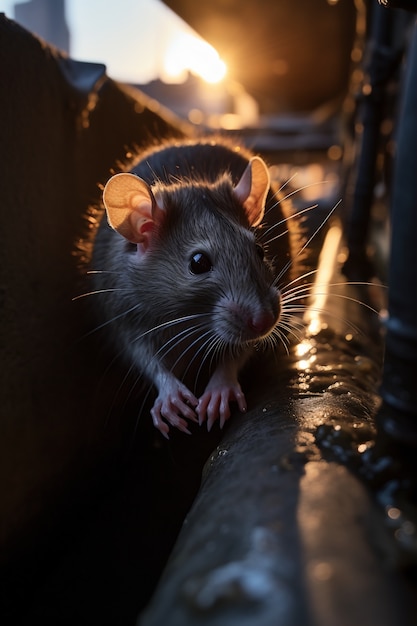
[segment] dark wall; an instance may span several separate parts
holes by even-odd
[[[88,257],[88,246],[84,255],[75,254],[77,242],[88,234],[87,208],[100,200],[99,183],[103,183],[118,161],[126,161],[126,152],[154,136],[181,133],[175,122],[148,108],[146,99],[137,91],[128,91],[107,78],[104,66],[71,61],[2,15],[0,19],[0,83],[3,89],[0,104],[1,195],[0,266],[1,319],[0,330],[0,512],[1,526],[0,551],[6,560],[14,555],[60,507],[69,505],[70,488],[78,492],[89,485],[101,464],[120,445],[121,427],[115,419],[105,428],[107,410],[100,405],[100,358],[83,337],[92,324],[87,321],[81,301],[72,301],[73,297],[89,289],[84,282],[85,267],[78,268]]]

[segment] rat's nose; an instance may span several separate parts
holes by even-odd
[[[248,322],[248,327],[252,332],[258,336],[266,335],[274,326],[276,322],[276,316],[270,311],[261,311],[252,316],[252,317]]]

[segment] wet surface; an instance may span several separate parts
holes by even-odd
[[[335,275],[324,277],[329,289],[323,289],[310,304],[310,316],[306,314],[307,324],[289,358],[289,371],[295,370],[290,386],[298,392],[299,406],[306,402],[301,418],[297,444],[294,450],[306,461],[321,457],[344,466],[365,485],[377,505],[380,516],[378,523],[387,532],[382,534],[383,550],[392,565],[408,571],[417,581],[417,454],[412,442],[396,443],[377,431],[374,419],[381,405],[381,399],[378,393],[381,380],[384,341],[381,321],[385,318],[386,292],[374,283],[341,287],[340,276],[336,267]],[[340,172],[336,167],[320,179],[336,180],[336,188],[328,187],[329,194],[323,206],[322,197],[317,210],[307,214],[309,232],[314,231],[330,210],[337,198],[337,183]],[[303,197],[304,191],[295,195],[294,200],[299,210],[307,200],[315,201],[315,172],[311,170],[306,192],[314,195],[310,198]],[[377,246],[388,245],[387,232],[378,234]],[[339,251],[333,253],[343,264],[344,248],[336,243]],[[379,275],[385,276],[386,259],[378,268]],[[277,168],[282,179],[286,167],[281,164]],[[325,234],[319,231],[318,236],[321,242],[325,241]],[[314,251],[322,250],[315,240]],[[290,179],[294,172],[290,169],[286,178]],[[313,266],[318,257],[310,260]],[[362,277],[365,270],[360,267]]]
[[[341,335],[325,325],[314,336],[307,332],[306,336],[294,349],[294,367],[298,372],[293,384],[300,390],[299,398],[309,398],[309,406],[302,419],[302,430],[306,429],[296,450],[305,455],[306,460],[316,458],[315,447],[319,449],[323,458],[343,465],[363,482],[378,505],[380,516],[379,524],[385,529],[382,548],[391,565],[408,571],[414,577],[417,572],[417,521],[416,460],[412,451],[389,445],[380,446],[377,442],[377,433],[373,418],[381,402],[377,392],[380,375],[380,367],[375,352],[375,345],[363,334],[354,339],[351,334]],[[310,401],[317,397],[317,407],[313,408]],[[326,410],[322,411],[322,401],[326,401]]]

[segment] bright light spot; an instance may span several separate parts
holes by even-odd
[[[393,520],[395,520],[399,519],[401,515],[401,511],[398,508],[394,507],[390,507],[387,512],[388,517]]]
[[[188,71],[201,77],[207,82],[212,83],[220,82],[226,76],[226,65],[220,58],[216,50],[209,44],[202,39],[195,36],[189,33],[178,33],[172,40],[167,49],[164,58],[164,70],[170,80],[174,79],[185,80]]]
[[[307,339],[300,342],[295,348],[295,353],[297,357],[305,357],[297,361],[296,366],[298,370],[308,370],[311,366],[316,360],[316,355],[310,353],[315,349],[313,341]]]
[[[306,355],[313,347],[313,343],[311,341],[307,340],[303,340],[296,346],[295,351],[296,355],[299,357]]]
[[[309,334],[313,336],[316,335],[322,330],[323,326],[318,316],[316,316],[314,311],[312,311],[309,317],[310,321],[308,326],[308,330]]]
[[[327,233],[321,250],[318,269],[313,287],[311,291],[311,300],[303,318],[309,325],[309,330],[310,334],[318,334],[314,332],[318,324],[318,317],[320,317],[320,313],[326,311],[328,299],[330,283],[335,269],[335,265],[334,261],[337,257],[342,235],[342,231],[340,225],[335,225],[330,227]]]

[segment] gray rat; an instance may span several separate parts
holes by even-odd
[[[188,433],[187,420],[206,422],[209,430],[217,419],[222,427],[230,415],[229,402],[236,402],[240,411],[246,411],[247,404],[237,376],[254,348],[273,334],[280,320],[281,296],[276,284],[276,271],[290,266],[290,242],[282,206],[270,190],[270,176],[265,162],[242,147],[219,140],[169,142],[152,148],[142,155],[133,170],[114,175],[104,187],[103,198],[107,219],[103,219],[96,236],[93,255],[95,289],[102,294],[99,314],[110,330],[110,338],[118,352],[122,350],[129,366],[134,365],[157,389],[158,393],[151,412],[154,425],[167,438],[170,425]],[[265,249],[258,241],[257,234],[264,219],[266,203],[271,204],[267,211],[270,224],[283,224],[282,231],[270,238],[279,244],[273,252],[274,265],[265,259]]]

